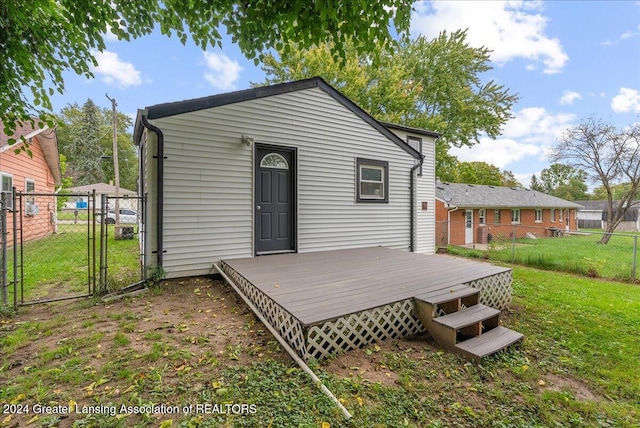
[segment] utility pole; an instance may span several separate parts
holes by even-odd
[[[114,167],[115,201],[115,234],[118,239],[119,230],[118,232],[119,220],[119,177],[119,165],[118,158],[117,135],[117,111],[116,109],[117,105],[116,100],[109,97],[108,94],[105,94],[107,99],[111,101],[112,105],[113,127],[113,161]]]

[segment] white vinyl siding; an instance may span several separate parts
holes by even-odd
[[[253,148],[240,143],[242,134],[252,137],[255,143],[297,148],[297,247],[299,252],[377,246],[407,250],[409,246],[409,171],[415,163],[414,158],[322,90],[314,88],[158,119],[151,122],[163,131],[165,140],[164,201],[164,267],[169,277],[192,275],[211,272],[212,263],[222,258],[253,257]],[[387,160],[389,171],[389,204],[356,204],[355,185],[356,158]]]

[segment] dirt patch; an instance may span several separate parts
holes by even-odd
[[[541,386],[550,390],[560,392],[568,392],[574,396],[577,400],[584,401],[599,401],[603,399],[601,395],[595,392],[587,385],[583,382],[570,377],[552,373],[548,373],[545,377],[544,385]]]

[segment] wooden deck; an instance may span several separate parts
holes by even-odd
[[[297,254],[270,255],[252,258],[222,260],[219,267],[269,323],[304,360],[319,359],[338,352],[357,348],[376,341],[415,334],[425,331],[425,327],[416,316],[415,301],[447,300],[446,296],[461,297],[468,294],[467,286],[479,290],[474,301],[499,309],[506,307],[511,298],[511,270],[485,263],[442,255],[424,255],[376,247]]]
[[[263,293],[300,321],[303,326],[311,326],[348,315],[427,294],[443,291],[448,292],[457,285],[464,284],[512,271],[506,268],[444,255],[425,255],[378,247],[368,248],[266,256],[251,258],[224,260],[225,263]]]

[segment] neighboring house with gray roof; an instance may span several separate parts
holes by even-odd
[[[577,212],[578,228],[599,229],[606,230],[607,224],[607,200],[588,200],[584,201],[575,201],[583,207]],[[616,231],[625,232],[636,232],[640,231],[640,199],[632,203],[622,222],[617,226]],[[614,210],[617,205],[618,201],[614,201]]]
[[[77,195],[86,193],[88,196],[70,196],[63,208],[71,210],[92,208],[90,195],[95,189],[96,195],[96,209],[100,210],[101,198],[103,194],[109,197],[114,198],[116,194],[116,187],[110,182],[109,184],[103,183],[96,183],[64,189],[64,193],[71,193]],[[121,198],[120,203],[120,209],[124,208],[138,210],[138,205],[137,192],[135,191],[122,188],[118,188],[118,197]],[[115,202],[111,202],[109,208],[113,210]]]
[[[539,192],[522,188],[452,183],[444,183],[437,181],[436,186],[436,239],[438,245],[462,245],[478,243],[486,243],[494,236],[512,237],[515,225],[516,234],[520,238],[529,232],[537,236],[552,236],[562,231],[577,230],[576,214],[581,205]]]

